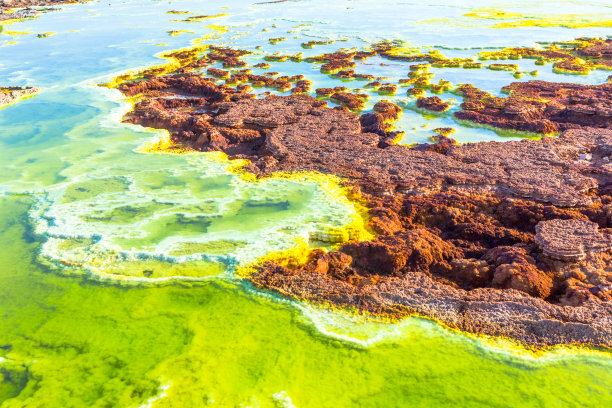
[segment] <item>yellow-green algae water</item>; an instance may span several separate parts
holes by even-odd
[[[449,406],[498,407],[607,406],[612,402],[610,390],[610,358],[573,355],[546,359],[533,359],[492,351],[459,335],[445,332],[433,324],[416,320],[401,332],[367,346],[322,334],[305,312],[289,303],[253,294],[243,285],[220,280],[151,286],[109,284],[84,277],[63,277],[41,266],[35,258],[41,244],[28,226],[28,210],[33,201],[26,197],[4,197],[1,202],[0,256],[4,263],[0,271],[0,343],[2,382],[0,393],[1,407],[114,407],[147,406],[146,400],[165,395],[150,403],[157,407],[218,406],[290,406],[287,401],[298,407],[378,406]],[[328,329],[334,332],[333,320],[327,320]]]
[[[170,155],[142,153],[141,147],[164,134],[118,123],[130,106],[116,91],[95,86],[122,72],[159,63],[156,52],[188,46],[192,40],[244,48],[260,53],[247,58],[252,63],[271,53],[315,55],[343,47],[359,47],[384,39],[399,39],[412,46],[436,48],[449,57],[475,56],[481,50],[609,34],[610,7],[604,2],[518,2],[489,4],[486,12],[468,2],[300,1],[261,5],[245,1],[170,1],[130,0],[76,5],[13,25],[0,36],[0,78],[2,85],[42,86],[40,95],[0,110],[0,407],[234,407],[454,406],[545,407],[612,407],[612,360],[609,353],[573,349],[533,353],[507,343],[493,343],[451,332],[430,321],[413,318],[400,323],[385,323],[316,308],[255,290],[235,276],[236,269],[270,253],[305,245],[328,247],[363,234],[360,204],[350,201],[333,179],[307,174],[254,182],[232,172],[221,156],[205,154]],[[433,127],[453,126],[458,141],[501,140],[507,136],[485,129],[464,127],[451,118],[461,99],[450,93],[441,96],[456,99],[446,115],[424,116],[415,110],[401,87],[395,97],[386,97],[406,107],[398,128],[406,131],[402,144],[427,141]],[[514,79],[507,71],[432,69],[437,79],[471,83],[494,94]],[[337,81],[319,73],[316,64],[285,62],[271,65],[282,74],[304,74],[316,87],[344,85],[356,89],[364,83]],[[389,77],[389,83],[407,76],[407,65],[373,58],[358,66],[355,71]],[[569,78],[521,59],[520,70],[540,69],[539,80],[603,83],[610,72],[595,71],[589,75]],[[301,41],[335,39],[336,43],[304,50]],[[197,15],[218,16],[194,22],[179,21]],[[285,36],[287,40],[271,46],[267,38]],[[367,108],[384,97],[373,95]],[[37,33],[55,32],[54,36],[38,38]],[[187,14],[166,14],[170,10],[191,11]],[[547,24],[541,15],[557,15]],[[513,28],[492,28],[505,22]]]

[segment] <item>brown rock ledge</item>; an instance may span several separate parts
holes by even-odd
[[[464,85],[458,88],[465,98],[460,111],[454,114],[459,119],[504,129],[549,134],[569,129],[585,126],[601,128],[609,128],[612,123],[612,82],[598,85],[585,85],[566,83],[554,83],[542,81],[515,82],[502,89],[511,95],[507,98],[495,97],[470,85]]]
[[[549,257],[565,261],[580,261],[586,259],[588,252],[607,252],[612,251],[612,235],[599,232],[597,224],[588,220],[572,219],[556,219],[554,220],[540,222],[536,227],[536,234],[535,239],[536,243],[542,250],[543,254]]]
[[[174,140],[204,151],[222,150],[232,157],[252,160],[246,169],[262,177],[277,171],[309,170],[335,174],[346,179],[356,196],[360,194],[370,208],[369,227],[379,235],[374,241],[346,244],[330,254],[314,250],[308,263],[295,269],[269,263],[260,266],[251,279],[255,284],[293,297],[397,317],[417,314],[434,318],[449,326],[474,333],[505,336],[537,346],[577,343],[612,347],[612,254],[604,246],[600,252],[589,252],[583,259],[559,260],[540,248],[552,225],[568,222],[600,227],[596,241],[605,241],[612,224],[612,125],[610,121],[588,122],[576,120],[557,138],[458,145],[449,144],[443,149],[416,149],[389,143],[388,123],[400,114],[391,103],[382,103],[373,114],[358,115],[343,107],[329,108],[324,101],[303,95],[257,99],[245,92],[190,73],[180,73],[123,84],[120,88],[125,95],[143,94],[126,121],[169,130]],[[582,245],[571,233],[556,236],[565,246]],[[548,120],[559,129],[564,128],[564,117],[550,116]],[[610,103],[609,92],[602,92],[602,103]],[[560,106],[572,99],[560,98],[556,100]],[[542,82],[537,89],[553,86]]]

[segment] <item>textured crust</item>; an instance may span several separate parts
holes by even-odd
[[[492,98],[474,88],[464,88],[464,112],[488,113],[509,126],[516,130],[532,129],[535,123],[551,123],[538,129],[566,129],[559,137],[505,142],[486,142],[458,145],[441,133],[436,144],[411,147],[394,145],[390,124],[399,117],[402,109],[389,102],[378,103],[373,112],[359,116],[345,107],[328,108],[325,102],[305,95],[277,96],[255,99],[244,86],[230,87],[185,71],[122,84],[119,89],[128,96],[141,95],[142,99],[125,119],[130,122],[168,130],[175,141],[202,151],[223,151],[231,157],[251,160],[245,169],[261,177],[279,171],[318,171],[340,176],[369,205],[369,226],[378,236],[372,241],[346,244],[334,252],[313,251],[307,263],[295,268],[266,262],[250,277],[256,285],[299,298],[396,317],[416,314],[434,318],[450,326],[474,333],[507,336],[535,346],[578,343],[612,347],[612,274],[609,267],[612,256],[606,244],[612,224],[612,125],[606,117],[611,99],[609,85],[591,86],[534,82],[510,85],[514,99]],[[559,235],[553,225],[583,225],[590,235],[576,240],[577,227]],[[559,259],[560,248],[580,247],[585,256]],[[600,109],[587,115],[575,106],[591,104],[596,93]],[[317,94],[330,97],[346,91],[329,89],[318,90]],[[324,61],[345,60],[348,56],[335,54]],[[342,96],[349,105],[359,95]],[[549,94],[547,102],[540,101],[545,91]],[[553,104],[556,114],[549,114]]]

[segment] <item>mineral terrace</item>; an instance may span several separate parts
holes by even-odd
[[[371,113],[357,114],[344,106],[329,108],[326,101],[302,94],[309,84],[302,78],[257,76],[244,69],[227,73],[225,85],[194,71],[215,61],[224,61],[224,66],[241,68],[240,58],[246,52],[212,47],[208,54],[197,56],[186,51],[175,55],[183,67],[171,72],[152,70],[136,78],[126,78],[118,87],[125,96],[141,96],[126,121],[169,131],[174,141],[201,151],[224,151],[231,157],[251,160],[245,169],[261,177],[280,171],[315,171],[341,176],[354,197],[363,199],[369,209],[369,227],[377,234],[373,241],[346,243],[333,252],[312,251],[308,263],[293,267],[269,262],[260,265],[250,279],[258,286],[304,300],[327,303],[396,318],[415,314],[435,319],[448,326],[473,333],[508,337],[535,346],[578,343],[612,348],[612,84],[584,85],[535,81],[508,84],[509,98],[495,98],[467,84],[458,89],[464,99],[461,111],[454,113],[458,119],[500,128],[555,135],[535,140],[457,144],[443,134],[436,143],[408,147],[394,144],[395,133],[390,128],[402,110],[391,102],[379,102]],[[255,98],[247,84],[257,82],[293,90],[295,95]],[[369,53],[325,57],[328,71],[350,67],[354,58],[368,58]],[[610,43],[601,42],[582,51],[600,59],[610,58]],[[331,89],[316,93],[325,96],[344,92]],[[421,105],[437,106],[438,101],[430,99]],[[338,95],[350,103],[357,103],[346,95]]]

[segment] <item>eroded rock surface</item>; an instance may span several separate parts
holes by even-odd
[[[585,85],[565,83],[554,83],[542,81],[530,81],[528,82],[517,82],[502,88],[511,94],[508,98],[494,97],[469,85],[458,87],[464,98],[464,102],[461,106],[462,110],[455,113],[455,117],[479,124],[488,125],[503,129],[549,134],[561,131],[585,126],[601,128],[610,128],[612,121],[612,82],[598,85]]]
[[[555,259],[567,261],[580,261],[585,259],[589,251],[595,253],[612,251],[612,235],[600,232],[598,224],[587,220],[573,219],[554,219],[556,220],[544,221],[536,225],[536,232],[535,241],[541,249],[544,255]]]
[[[559,137],[501,143],[492,142],[458,145],[441,133],[445,145],[413,148],[393,144],[390,125],[402,111],[391,102],[380,102],[373,112],[359,116],[345,107],[330,108],[322,101],[306,95],[255,97],[242,85],[231,87],[186,71],[127,83],[119,87],[125,95],[144,95],[126,121],[169,130],[174,140],[202,151],[222,150],[232,158],[250,159],[247,169],[261,177],[279,171],[311,170],[342,176],[356,197],[361,196],[369,206],[369,226],[378,236],[370,242],[347,243],[334,252],[313,251],[307,264],[298,267],[269,263],[260,266],[251,279],[256,285],[303,299],[352,307],[373,313],[400,317],[415,313],[437,319],[450,326],[476,333],[508,336],[531,344],[586,343],[612,347],[612,277],[610,248],[603,244],[612,225],[612,124],[606,118],[611,97],[609,86],[579,86],[534,82],[510,85],[514,95],[507,99],[490,97],[471,87],[463,107],[487,124],[513,117],[512,129],[564,130]],[[599,246],[582,258],[554,258],[555,248],[594,248],[593,241]],[[327,55],[320,61],[342,65],[357,57],[356,53]],[[582,230],[576,227],[560,234],[552,226],[566,223],[587,226],[582,240],[575,238]],[[575,106],[588,106],[597,99],[597,106],[588,114]],[[343,91],[320,88],[316,93],[330,96]]]

